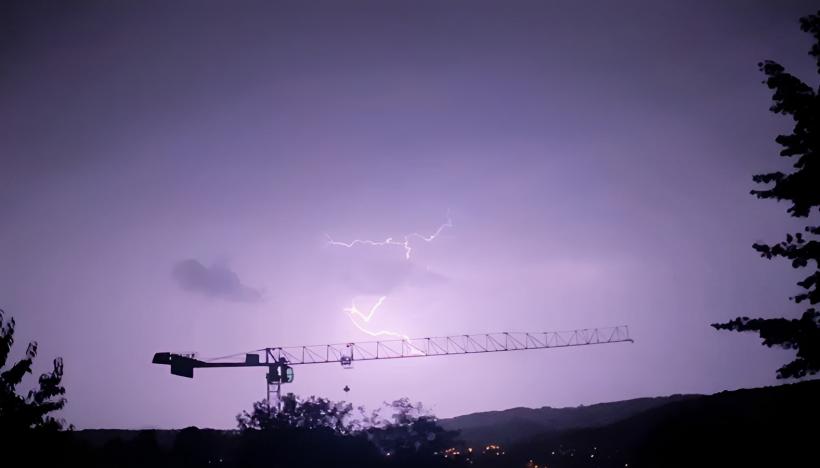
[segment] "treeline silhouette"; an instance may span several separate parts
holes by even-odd
[[[455,461],[441,456],[447,448],[458,446],[457,432],[444,430],[432,415],[426,413],[421,405],[402,398],[387,405],[390,415],[382,418],[380,410],[367,415],[361,407],[354,411],[352,404],[314,397],[301,399],[292,394],[286,394],[279,405],[268,406],[265,401],[254,403],[252,411],[238,414],[238,430],[224,431],[191,427],[176,431],[169,439],[167,430],[121,431],[114,437],[105,437],[105,431],[72,431],[21,429],[4,437],[3,442],[16,448],[15,453],[30,457],[20,459],[28,464],[47,465],[72,465],[95,467],[288,467],[346,466],[369,467],[452,466]]]
[[[3,452],[24,455],[24,462],[2,466],[76,465],[94,467],[354,467],[461,467],[547,467],[556,468],[591,467],[776,466],[815,467],[816,423],[820,417],[816,396],[820,390],[820,380],[765,388],[742,390],[676,400],[602,427],[548,431],[508,447],[476,446],[459,441],[456,432],[443,430],[436,419],[405,399],[388,404],[389,417],[366,415],[347,404],[316,398],[301,399],[289,394],[281,411],[269,410],[262,401],[250,411],[239,415],[238,429],[227,431],[191,427],[176,431],[39,431],[22,444],[18,441]]]

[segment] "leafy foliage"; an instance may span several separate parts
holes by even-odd
[[[258,448],[260,444],[268,446],[273,443],[293,448],[305,445],[314,446],[320,439],[327,450],[316,454],[307,452],[312,464],[324,464],[316,457],[329,456],[329,450],[341,450],[347,453],[356,453],[360,463],[384,464],[389,461],[393,466],[434,466],[450,463],[441,455],[444,449],[459,445],[456,431],[447,431],[439,425],[435,416],[426,411],[420,403],[412,404],[406,397],[384,405],[391,414],[383,418],[381,408],[367,415],[361,406],[355,410],[351,404],[344,402],[334,402],[324,398],[311,397],[303,399],[291,394],[286,394],[279,405],[269,406],[266,401],[255,402],[251,412],[244,411],[236,417],[242,438],[244,456],[249,460],[259,459]],[[311,466],[303,452],[298,460],[291,460],[297,465],[301,463]]]
[[[368,436],[375,445],[384,453],[396,456],[410,456],[418,454],[434,454],[459,444],[457,440],[458,431],[447,431],[438,424],[436,417],[425,410],[420,402],[414,405],[406,397],[385,405],[392,411],[391,419],[380,421],[373,421],[375,424],[366,430]]]
[[[354,409],[351,404],[343,402],[333,402],[328,399],[312,396],[306,399],[301,399],[292,393],[282,396],[281,409],[274,406],[269,407],[267,402],[263,401],[255,402],[251,413],[244,411],[237,416],[237,420],[240,430],[246,431],[251,429],[264,430],[291,428],[297,428],[311,430],[322,428],[329,429],[335,433],[342,435],[351,433],[353,428],[351,418]]]
[[[769,60],[759,63],[759,68],[768,78],[763,82],[774,91],[771,112],[791,116],[795,123],[791,133],[777,136],[775,141],[782,146],[781,157],[797,158],[790,173],[774,172],[754,175],[753,182],[768,185],[763,189],[750,191],[758,198],[792,202],[787,211],[792,217],[809,217],[820,205],[820,107],[820,88],[815,89],[789,73],[777,62]],[[717,329],[757,332],[767,347],[775,346],[796,350],[796,359],[777,370],[777,378],[802,377],[820,372],[820,312],[814,307],[820,300],[817,287],[820,282],[820,226],[805,226],[805,233],[787,234],[785,241],[772,245],[754,244],[753,248],[763,257],[769,259],[780,257],[790,260],[794,268],[814,268],[813,272],[797,284],[806,291],[789,298],[797,303],[807,301],[811,305],[799,319],[774,318],[770,319],[740,317],[725,323],[711,324]],[[820,74],[820,12],[800,19],[801,30],[814,36],[815,42],[809,53],[815,60]]]
[[[54,359],[53,370],[40,376],[37,388],[30,391],[24,396],[17,393],[17,389],[26,374],[31,373],[31,367],[37,354],[37,342],[30,342],[23,358],[0,373],[0,432],[7,433],[36,429],[57,430],[62,428],[63,423],[48,414],[62,408],[67,400],[63,397],[65,390],[61,383],[63,372],[63,363],[61,358]],[[4,322],[4,312],[0,308],[0,370],[5,369],[14,341],[15,320],[12,318]]]

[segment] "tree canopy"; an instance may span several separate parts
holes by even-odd
[[[795,158],[789,173],[777,171],[754,175],[753,181],[766,187],[750,192],[758,198],[790,202],[787,213],[793,217],[810,219],[820,206],[820,108],[820,87],[812,87],[788,72],[778,62],[767,60],[759,64],[759,68],[766,76],[765,84],[774,92],[770,111],[791,117],[795,124],[790,134],[778,135],[775,140],[781,147],[780,157]],[[808,302],[809,306],[799,319],[739,317],[728,322],[711,324],[717,329],[757,332],[763,340],[763,344],[770,347],[776,346],[796,350],[796,358],[778,369],[777,378],[802,377],[820,372],[820,312],[814,307],[820,300],[820,294],[817,287],[820,282],[820,226],[809,225],[801,232],[786,235],[786,240],[775,244],[754,244],[753,248],[763,257],[769,259],[780,257],[789,260],[794,268],[814,270],[797,284],[805,291],[789,298],[797,303]],[[820,12],[800,18],[801,30],[812,35],[815,41],[809,52],[816,62],[818,74],[820,74]]]
[[[237,416],[238,428],[243,431],[252,429],[265,430],[291,428],[297,428],[310,430],[322,428],[330,430],[338,434],[343,435],[351,433],[355,423],[352,419],[353,408],[352,404],[341,402],[334,402],[325,398],[312,396],[306,399],[301,399],[292,393],[282,396],[280,409],[275,406],[271,407],[264,401],[254,402],[252,412],[244,411]]]
[[[37,388],[31,390],[25,395],[17,393],[17,388],[21,383],[25,375],[31,373],[31,368],[37,353],[37,342],[29,343],[24,357],[13,365],[6,366],[14,341],[15,322],[12,317],[5,323],[4,312],[0,308],[0,371],[0,429],[0,433],[18,433],[22,431],[34,429],[62,429],[62,422],[48,414],[62,408],[67,400],[63,397],[65,390],[61,383],[63,372],[63,363],[61,358],[54,359],[52,371],[39,376]]]

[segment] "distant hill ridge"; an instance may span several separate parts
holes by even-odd
[[[513,456],[506,460],[507,466],[524,466],[528,460],[534,459],[547,466],[580,466],[569,461],[575,456],[596,458],[603,463],[594,466],[610,467],[637,466],[678,468],[697,466],[816,467],[817,423],[820,419],[820,378],[775,386],[719,392],[715,394],[686,398],[643,411],[610,425],[569,430],[561,432],[543,432],[534,437],[513,444],[507,449]]]
[[[447,429],[461,431],[461,437],[469,444],[482,445],[493,442],[508,444],[518,442],[545,433],[606,426],[624,420],[640,413],[672,403],[702,397],[703,395],[687,395],[677,394],[672,396],[642,398],[574,407],[554,408],[548,406],[537,408],[518,407],[505,410],[474,413],[440,420],[440,424]]]

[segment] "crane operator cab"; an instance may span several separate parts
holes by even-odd
[[[291,366],[287,366],[287,362],[284,358],[280,358],[278,362],[269,365],[269,371],[266,376],[268,384],[287,383],[292,383],[294,379],[294,372]]]
[[[348,343],[346,346],[346,354],[341,354],[339,357],[339,361],[344,369],[352,369],[353,359],[354,343]]]

